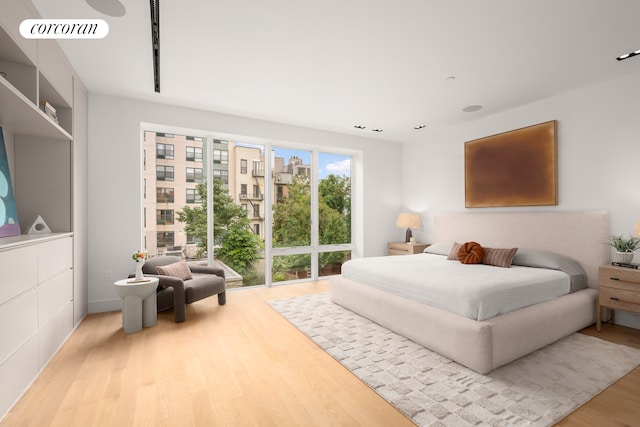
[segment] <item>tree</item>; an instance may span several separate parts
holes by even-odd
[[[310,186],[309,179],[303,175],[297,175],[289,187],[289,193],[282,203],[278,204],[274,210],[273,223],[273,247],[296,246],[310,245],[311,226],[310,203]],[[348,177],[338,177],[334,175],[330,175],[319,182],[319,244],[325,244],[346,243],[350,241],[350,181]],[[310,257],[307,253],[278,257],[274,258],[274,273],[279,274],[286,270],[300,270],[310,264]],[[319,258],[320,268],[344,259],[345,253],[341,252],[320,253]]]
[[[261,256],[262,243],[259,237],[254,234],[250,227],[250,222],[243,207],[235,203],[223,188],[220,180],[214,178],[213,185],[214,217],[213,234],[219,246],[215,251],[216,256],[237,272],[243,274],[247,273]],[[199,206],[185,206],[182,211],[177,212],[178,220],[185,223],[185,231],[189,234],[199,238],[198,249],[198,255],[202,256],[208,251],[207,226],[207,185],[202,183],[196,188],[201,201]]]

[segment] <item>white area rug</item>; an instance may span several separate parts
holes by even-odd
[[[369,386],[419,426],[548,426],[558,421],[640,364],[640,350],[577,333],[572,335],[485,375],[478,374],[368,320],[330,301],[327,294],[316,294],[300,297],[270,301],[270,305],[297,328]]]

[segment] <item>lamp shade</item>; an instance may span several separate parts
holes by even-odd
[[[417,228],[421,226],[420,216],[415,213],[400,213],[397,219],[397,224],[396,222],[397,227],[404,228]]]

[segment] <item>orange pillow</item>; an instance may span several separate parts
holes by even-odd
[[[465,242],[460,248],[457,255],[460,262],[464,264],[476,264],[481,263],[484,257],[484,248],[479,244],[475,242]]]

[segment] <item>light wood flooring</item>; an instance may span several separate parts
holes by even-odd
[[[159,313],[157,325],[134,334],[125,334],[122,329],[120,312],[88,315],[29,389],[0,423],[0,427],[13,426],[119,426],[395,426],[414,426],[410,421],[275,312],[265,301],[328,291],[328,282],[321,282],[229,291],[226,306],[218,306],[216,297],[188,305],[186,323],[173,323],[172,312]],[[560,426],[631,426],[640,424],[640,366],[562,421]],[[624,344],[640,348],[640,330],[605,324],[601,334],[591,327],[583,332]]]

